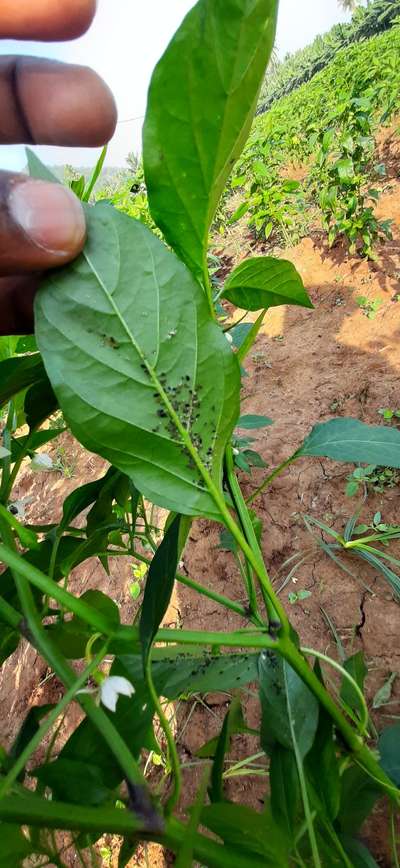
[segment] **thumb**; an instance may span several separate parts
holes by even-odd
[[[0,275],[4,275],[44,270],[62,265],[76,257],[83,247],[86,235],[84,212],[79,201],[71,190],[60,185],[6,172],[0,172]]]

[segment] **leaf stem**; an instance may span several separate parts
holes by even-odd
[[[246,505],[252,503],[271,483],[278,475],[292,463],[293,463],[297,456],[294,454],[283,462],[261,483],[256,490],[252,492],[250,496],[246,498]]]
[[[8,603],[7,601],[0,597],[0,620],[2,620],[14,629],[19,630],[21,623],[21,614]]]
[[[259,332],[262,325],[268,309],[264,309],[259,315],[257,319],[253,324],[240,347],[237,352],[237,358],[240,364],[242,363],[253,345]]]
[[[322,660],[338,671],[351,685],[359,699],[362,710],[362,718],[359,722],[359,729],[362,736],[366,735],[367,733],[369,722],[369,715],[367,705],[363,694],[357,683],[347,670],[336,661],[321,652],[311,648],[301,647],[301,652],[318,658]]]
[[[228,608],[244,618],[248,616],[246,609],[238,603],[202,585],[196,581],[180,573],[176,573],[176,580],[182,584],[209,598],[227,608]],[[151,564],[151,559],[146,557],[134,550],[131,554],[138,560],[149,565]]]
[[[115,808],[93,807],[40,799],[31,794],[27,796],[14,795],[10,798],[0,799],[0,818],[3,822],[20,823],[41,828],[65,829],[102,834],[109,832],[119,835],[132,835],[139,834],[142,839],[158,842],[176,852],[186,838],[187,826],[172,818],[167,820],[164,833],[151,833],[143,827],[143,822],[138,819],[132,811]],[[194,839],[193,857],[202,864],[213,865],[213,868],[226,868],[227,861],[236,868],[248,868],[248,854],[244,855],[227,846],[222,845],[200,833],[195,833]],[[265,859],[254,857],[252,861],[252,868],[265,868]]]
[[[262,555],[254,529],[253,524],[234,470],[234,465],[232,447],[228,446],[225,453],[226,469],[228,483],[242,528],[248,543],[252,550],[259,558],[262,562]],[[280,626],[281,622],[275,607],[263,584],[260,583],[264,598],[264,601],[267,609],[270,625]],[[252,577],[250,572],[249,598],[249,602],[252,613],[258,614],[257,600],[254,585],[252,581]]]
[[[150,650],[145,667],[145,677],[149,692],[157,713],[158,717],[166,738],[168,750],[168,755],[173,775],[173,789],[165,805],[165,813],[168,817],[172,812],[179,800],[181,789],[181,771],[179,758],[175,741],[170,725],[161,703],[153,682],[151,668],[151,656],[152,648]]]

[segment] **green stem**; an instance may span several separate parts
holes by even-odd
[[[176,580],[180,583],[190,588],[227,608],[228,608],[244,618],[248,616],[246,609],[238,603],[224,596],[205,587],[196,581],[180,573],[176,573]],[[131,554],[138,560],[149,565],[151,564],[151,559],[139,554],[135,549]]]
[[[273,639],[266,630],[247,635],[238,631],[229,633],[219,632],[195,631],[162,628],[157,631],[154,642],[158,643],[223,647],[265,649],[277,649],[277,640]],[[110,649],[113,653],[122,653],[133,652],[134,643],[137,643],[137,653],[139,653],[139,631],[137,627],[121,626],[116,630],[111,642]]]
[[[9,485],[11,462],[11,455],[6,455],[2,460],[2,472],[0,488],[0,502],[6,503],[8,499],[7,493],[9,489]],[[4,448],[11,452],[11,437],[12,433],[15,429],[15,418],[14,405],[11,400],[8,406],[8,411],[6,423],[3,433],[3,444]]]
[[[261,484],[250,496],[246,498],[246,503],[249,504],[253,502],[257,497],[260,494],[265,490],[278,475],[292,463],[293,463],[296,457],[296,453],[289,458],[280,464]]]
[[[238,325],[244,320],[247,315],[248,311],[245,311],[243,315],[237,320],[224,328],[222,330],[224,334],[227,333]],[[219,296],[219,295],[214,299],[214,303],[218,300]],[[223,287],[222,290],[223,292]]]
[[[315,868],[322,868],[318,849],[314,826],[313,817],[311,811],[308,795],[302,760],[294,731],[293,722],[291,711],[289,711],[288,719],[292,736],[293,747],[299,780],[301,794],[304,812],[313,860]]]
[[[203,285],[206,295],[208,301],[209,307],[210,312],[213,319],[216,320],[216,313],[214,304],[213,299],[213,295],[212,286],[208,269],[207,258],[208,236],[207,232],[207,236],[204,241],[204,248],[203,271]]]
[[[263,563],[263,558],[254,529],[253,524],[234,470],[234,465],[232,447],[228,445],[225,455],[227,477],[229,486],[234,502],[245,536],[250,547],[261,563]],[[278,613],[274,603],[271,598],[271,594],[267,592],[264,584],[260,583],[268,613],[270,626],[274,625],[275,629],[282,625],[287,633],[289,629],[288,619],[285,612],[283,619]],[[252,611],[257,615],[257,602],[253,583],[251,583],[249,603]],[[265,566],[264,565],[265,572],[270,583]]]
[[[344,679],[348,681],[357,695],[362,709],[362,718],[359,723],[360,734],[363,736],[367,734],[369,722],[369,714],[365,698],[357,683],[347,670],[336,661],[321,652],[315,650],[310,648],[303,647],[300,649],[303,654],[311,655],[322,660],[338,671]]]
[[[46,719],[40,726],[19,756],[11,769],[0,783],[0,799],[4,797],[9,789],[16,780],[25,767],[29,759],[36,750],[47,733],[55,723],[57,719],[66,707],[75,697],[77,691],[83,687],[94,670],[98,667],[105,655],[108,647],[105,645],[92,661],[70,687],[54,709],[51,710]]]
[[[39,799],[30,794],[29,797],[14,796],[0,801],[0,818],[3,822],[24,824],[41,828],[69,829],[83,832],[103,834],[108,833],[119,835],[140,835],[141,839],[155,841],[176,852],[186,838],[187,827],[173,818],[167,820],[164,833],[151,834],[143,828],[143,823],[130,811],[113,808],[91,807]],[[248,856],[218,843],[202,834],[195,833],[193,855],[195,860],[212,868],[225,868],[228,863],[238,868],[249,868]],[[254,856],[251,861],[252,868],[265,868],[265,859]]]
[[[250,350],[254,343],[262,325],[268,309],[264,309],[260,314],[257,319],[253,324],[241,346],[240,347],[237,352],[237,358],[239,363],[241,364]]]
[[[398,855],[398,844],[396,836],[395,817],[394,812],[392,808],[390,816],[390,834],[392,851],[393,859],[393,868],[400,868],[400,865]]]
[[[2,620],[14,629],[19,630],[21,623],[21,614],[8,603],[7,601],[0,597],[0,620]]]
[[[235,473],[234,466],[232,447],[228,446],[225,453],[225,457],[226,473],[228,484],[239,520],[244,534],[253,551],[257,551],[257,542],[249,513],[243,499],[242,493]],[[258,609],[256,592],[251,569],[246,569],[246,589],[248,593],[250,611],[254,615],[258,616]],[[249,563],[246,559],[246,567]]]
[[[179,800],[181,789],[181,775],[180,762],[174,737],[168,720],[161,703],[153,682],[151,668],[151,656],[152,648],[150,651],[145,667],[145,675],[147,686],[167,742],[168,750],[168,756],[171,767],[173,778],[173,789],[165,805],[165,811],[166,817],[170,815],[177,804]]]

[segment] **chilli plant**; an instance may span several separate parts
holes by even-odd
[[[366,89],[356,84],[350,97],[342,95],[342,100],[336,108],[327,122],[329,126],[313,139],[320,144],[314,171],[316,188],[320,188],[319,200],[323,215],[323,222],[328,234],[329,243],[331,247],[339,236],[347,239],[351,253],[359,252],[369,258],[374,259],[373,247],[378,239],[391,238],[390,225],[391,221],[378,221],[373,208],[379,198],[379,192],[372,188],[368,189],[368,177],[374,149],[374,141],[372,131],[374,101],[373,88]]]
[[[73,842],[81,861],[105,832],[122,837],[118,866],[126,865],[140,842],[156,841],[175,853],[176,866],[344,866],[374,865],[357,832],[377,799],[387,798],[395,842],[395,813],[399,803],[398,749],[393,727],[380,737],[379,752],[368,745],[372,728],[358,675],[315,649],[302,646],[271,583],[259,543],[259,527],[244,498],[235,473],[232,436],[239,419],[241,365],[269,308],[280,303],[313,306],[292,264],[260,256],[242,263],[228,276],[221,295],[241,309],[261,311],[238,350],[228,342],[218,322],[207,264],[208,232],[230,172],[246,140],[275,35],[277,0],[199,0],[185,19],[153,73],[144,128],[143,159],[151,215],[165,242],[140,222],[101,202],[86,208],[88,237],[84,251],[72,265],[49,274],[36,297],[35,336],[21,353],[12,337],[0,366],[0,399],[7,408],[1,450],[0,557],[5,566],[0,585],[1,654],[3,662],[24,638],[40,655],[64,687],[59,703],[31,707],[12,745],[0,753],[1,864],[64,865],[66,845]],[[105,476],[76,488],[64,501],[61,519],[45,526],[26,525],[10,506],[21,462],[60,433],[60,426],[42,425],[58,409],[80,444],[110,462]],[[316,426],[296,452],[272,472],[253,494],[253,499],[291,462],[315,455],[346,461],[400,467],[400,434],[394,427],[369,427],[353,419],[336,419]],[[193,805],[184,790],[180,753],[165,703],[220,690],[236,692],[217,737],[198,754],[205,772]],[[191,524],[199,516],[222,525],[234,540],[242,577],[244,604],[218,593],[178,570]],[[269,779],[259,812],[229,799],[225,758],[236,732],[247,732],[237,691],[249,684],[259,693],[260,729],[251,730],[262,771]],[[107,570],[109,556],[149,565],[133,624],[121,623],[117,604],[97,589],[78,595],[68,584],[73,567],[96,556]],[[164,628],[162,624],[176,580],[238,617],[236,630],[224,632]],[[168,786],[152,786],[147,773],[149,752],[162,757]],[[60,723],[70,702],[80,705],[76,726],[61,737]],[[153,521],[150,503],[168,510],[161,540]],[[340,673],[344,686],[337,698],[325,684],[331,667]],[[30,173],[49,177],[48,171],[29,153]],[[235,771],[254,769],[254,756],[236,764]],[[23,416],[29,429],[24,436],[16,429]]]

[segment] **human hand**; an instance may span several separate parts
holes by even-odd
[[[85,242],[85,220],[80,202],[70,190],[60,185],[31,179],[24,175],[0,171],[0,334],[23,334],[31,331],[33,324],[33,298],[44,271],[64,264],[76,257]],[[116,125],[116,109],[112,93],[95,72],[86,67],[62,64],[51,60],[9,55],[0,57],[0,144],[14,144],[18,143],[94,147],[101,146],[111,138]],[[0,0],[0,38],[47,41],[72,40],[86,31],[95,13],[96,0]]]

